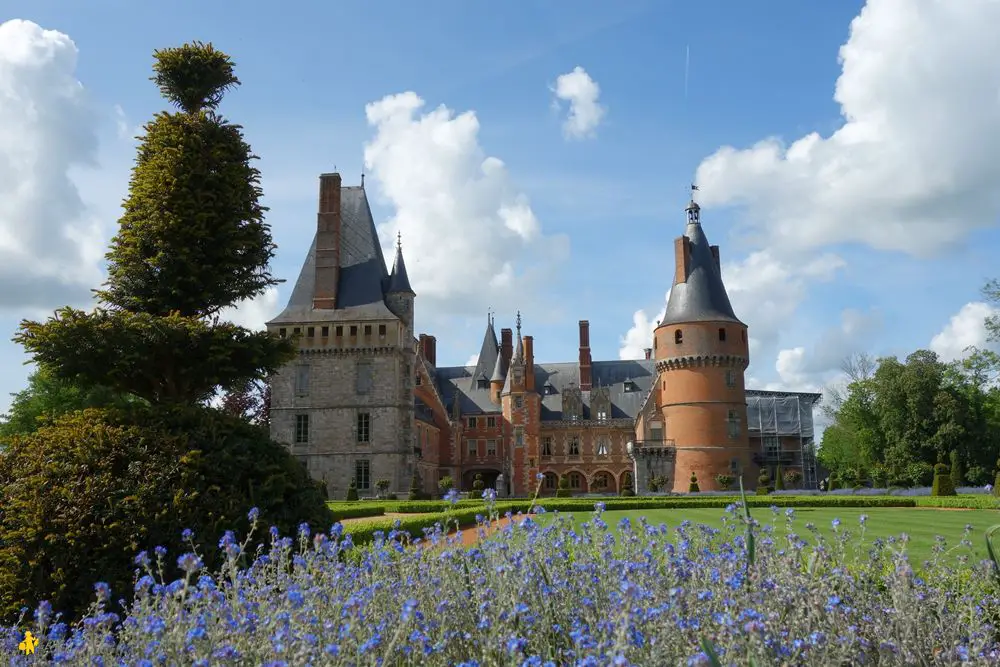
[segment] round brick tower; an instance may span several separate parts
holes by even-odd
[[[659,377],[658,391],[665,427],[665,437],[675,447],[676,455],[672,487],[675,492],[688,492],[692,471],[696,474],[701,491],[717,489],[716,475],[724,474],[737,478],[750,469],[744,374],[749,362],[747,327],[734,313],[721,276],[718,246],[710,246],[700,221],[700,207],[692,200],[686,209],[687,223],[684,235],[674,240],[675,273],[665,315],[654,331],[654,356]],[[752,481],[743,476],[744,487],[754,488]]]

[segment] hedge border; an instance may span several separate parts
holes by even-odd
[[[410,517],[382,517],[345,526],[344,531],[350,534],[355,544],[363,544],[373,540],[377,532],[389,533],[393,529],[409,533],[411,537],[422,537],[425,529],[448,522],[450,528],[456,521],[461,529],[476,525],[477,517],[486,514],[485,504],[467,508],[457,504],[450,510],[423,514]],[[544,498],[533,503],[547,512],[561,512],[565,513],[593,511],[597,502],[603,502],[605,510],[681,509],[726,508],[738,498],[716,496],[696,498],[661,497],[657,498],[609,498],[605,500]],[[853,496],[831,497],[803,496],[749,496],[746,504],[752,508],[780,507],[785,508],[815,508],[820,507],[843,508],[914,508],[919,506],[916,498],[889,496]],[[496,510],[502,515],[528,512],[533,504],[528,500],[496,502]]]

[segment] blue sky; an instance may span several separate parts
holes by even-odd
[[[980,286],[997,272],[997,165],[999,75],[992,71],[999,48],[984,26],[995,25],[996,5],[985,0],[882,0],[805,3],[788,0],[675,2],[475,3],[460,2],[140,3],[118,1],[7,0],[0,15],[7,33],[0,47],[0,177],[0,253],[7,253],[0,327],[12,334],[21,318],[41,316],[62,304],[87,305],[86,290],[101,281],[100,257],[115,228],[140,125],[166,106],[149,80],[152,50],[194,40],[210,41],[234,57],[243,86],[224,101],[221,111],[241,125],[258,155],[278,253],[273,272],[293,282],[314,230],[317,174],[337,169],[354,185],[363,170],[386,247],[400,230],[417,293],[418,329],[437,335],[439,365],[464,364],[477,350],[490,306],[500,326],[511,326],[518,307],[541,362],[576,358],[577,319],[590,319],[594,358],[640,355],[671,283],[673,238],[682,232],[689,183],[699,180],[706,232],[722,249],[724,271],[737,312],[751,327],[753,387],[816,390],[838,379],[838,362],[848,353],[901,354],[930,345],[947,357],[983,340]],[[580,109],[599,112],[579,136],[566,134],[571,99],[558,99],[559,76],[585,71]],[[24,355],[14,343],[0,344],[0,405],[25,383]],[[257,325],[277,311],[291,288],[286,286],[233,314],[239,321]]]

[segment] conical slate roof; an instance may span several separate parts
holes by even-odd
[[[401,243],[397,243],[396,253],[391,275],[390,274],[387,293],[407,293],[414,294],[409,281],[403,257]]]
[[[735,314],[724,285],[720,271],[712,254],[711,247],[700,222],[700,208],[696,202],[691,201],[687,208],[688,220],[684,235],[688,242],[690,250],[689,269],[686,278],[683,282],[674,282],[661,324],[675,324],[704,321],[729,321],[742,324]]]
[[[492,376],[490,379],[491,383],[496,382],[504,382],[505,378],[505,372],[503,355],[498,353]]]
[[[488,324],[484,336],[477,362],[472,374],[472,387],[476,388],[479,381],[484,380],[489,381],[495,367],[497,357],[501,356],[499,345],[494,328],[492,318],[488,318]]]

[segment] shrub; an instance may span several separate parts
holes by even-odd
[[[784,481],[787,486],[792,488],[796,488],[802,483],[802,473],[797,470],[791,470],[783,474]]]
[[[926,462],[921,461],[919,462],[912,462],[905,467],[903,476],[909,481],[908,487],[924,487],[932,483],[935,468]]]
[[[477,492],[481,492],[484,488],[484,484],[483,475],[480,473],[476,473],[473,480],[472,487],[473,491]]]
[[[756,491],[756,495],[767,495],[771,492],[770,483],[770,474],[766,469],[762,469],[758,478],[758,485]]]
[[[689,493],[693,493],[700,492],[700,490],[696,473],[692,471],[689,484]]]
[[[934,474],[931,493],[932,496],[952,496],[956,495],[956,490],[949,472],[948,466],[942,463],[939,463],[934,466]]]
[[[997,469],[992,490],[992,494],[995,496],[1000,497],[1000,460],[998,460],[997,465]]]
[[[648,481],[648,487],[651,492],[657,492],[665,490],[669,483],[665,476],[656,475],[651,477]]]
[[[969,467],[967,471],[965,471],[965,480],[968,485],[980,487],[990,483],[992,476],[986,468],[978,465],[974,465]]]
[[[627,488],[623,488],[620,494],[623,497],[634,497],[635,493],[633,489],[631,488],[625,487]]]
[[[784,477],[784,473],[781,465],[779,464],[776,469],[774,481],[774,490],[785,490]]]
[[[836,473],[831,472],[828,479],[827,490],[832,491],[836,490],[840,488],[839,481],[838,477]]]
[[[349,484],[348,489],[346,493],[346,501],[358,501],[358,495],[355,480],[352,479]]]
[[[560,498],[568,498],[572,496],[572,493],[569,485],[569,481],[567,476],[563,475],[560,479],[558,485],[556,496]]]
[[[957,489],[965,484],[964,475],[959,456],[957,451],[952,450],[950,454],[950,468],[953,487]]]
[[[391,485],[391,481],[388,479],[379,479],[375,484],[377,491],[377,493],[380,498],[385,496],[389,489]]]
[[[875,465],[871,471],[871,477],[872,483],[875,488],[886,488],[890,482],[890,472],[884,465]]]
[[[715,480],[720,489],[726,491],[731,490],[735,481],[734,476],[723,474],[715,476]]]
[[[422,492],[421,481],[418,470],[415,466],[412,474],[410,486],[408,494],[408,499],[412,501],[422,500],[426,497],[423,491]]]
[[[454,481],[451,476],[445,476],[440,479],[438,483],[438,487],[442,495],[446,494],[450,490],[454,487]]]
[[[128,410],[98,409],[68,414],[29,436],[12,440],[8,454],[0,458],[0,618],[10,619],[22,605],[33,608],[43,599],[72,618],[90,603],[96,581],[108,582],[117,597],[131,598],[134,556],[162,544],[179,553],[190,549],[183,546],[180,532],[188,527],[205,546],[199,550],[206,563],[217,562],[215,544],[225,530],[246,531],[249,508],[259,507],[261,521],[293,534],[301,521],[325,531],[334,519],[302,465],[281,446],[262,435],[259,428],[210,408],[179,407],[170,410],[136,407]]]

